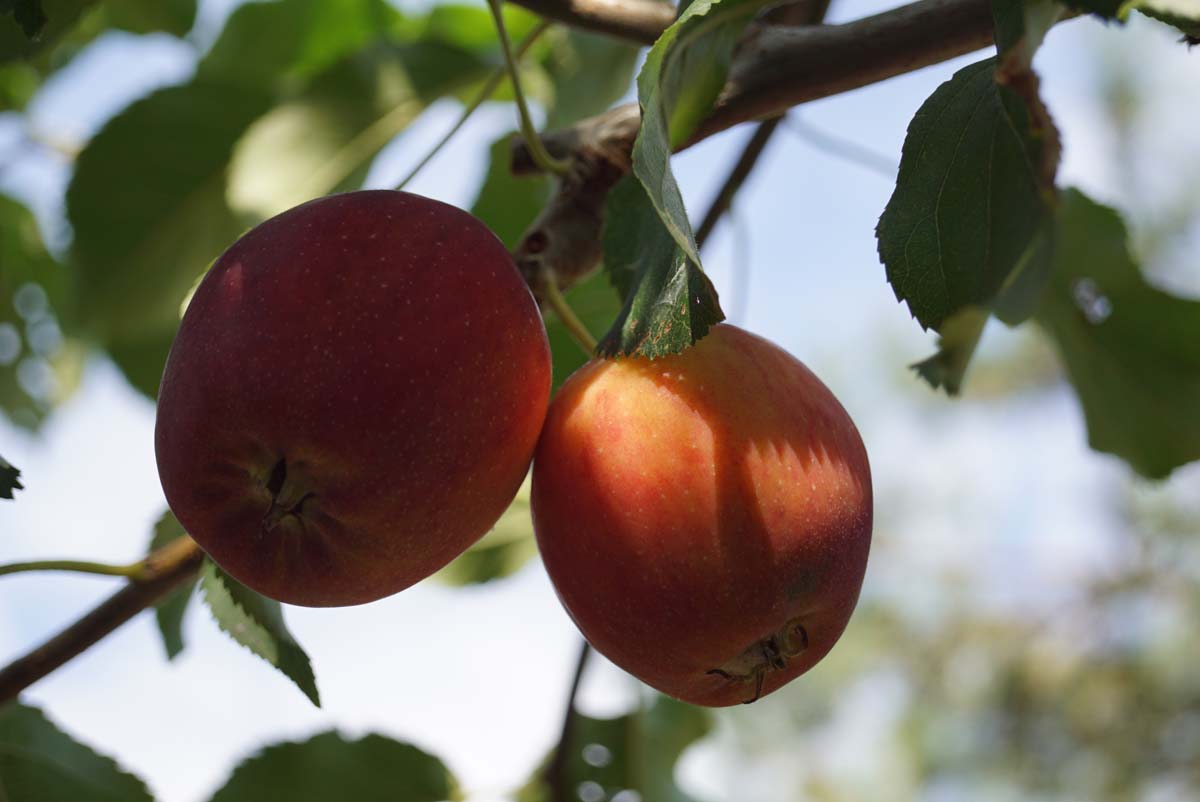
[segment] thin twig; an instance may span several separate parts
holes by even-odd
[[[811,146],[875,173],[891,181],[895,181],[898,167],[895,161],[884,155],[843,137],[830,134],[815,127],[795,115],[790,115],[784,126],[791,133]]]
[[[780,115],[759,124],[744,148],[742,153],[719,190],[696,232],[697,247],[702,247],[723,215],[729,210],[734,197],[750,174],[784,116]],[[802,0],[774,8],[770,13],[771,22],[788,25],[818,25],[824,20],[830,4],[830,0]]]
[[[574,746],[574,726],[577,715],[576,700],[584,671],[592,650],[586,639],[581,645],[567,699],[559,741],[549,762],[546,767],[544,776],[550,793],[549,802],[572,802],[576,799],[569,785],[569,777],[566,770],[569,763],[569,757]]]
[[[60,633],[0,670],[0,707],[16,698],[20,692],[78,655],[118,628],[139,612],[151,606],[198,572],[204,553],[191,538],[181,537],[150,554],[145,561],[145,572],[141,578],[130,580],[126,586]]]
[[[695,235],[697,247],[703,247],[719,221],[728,210],[734,197],[750,173],[766,145],[783,118],[777,117],[759,124],[743,150],[741,155],[728,175],[711,204],[696,231]]]
[[[565,174],[570,168],[569,162],[552,157],[545,149],[536,130],[522,89],[517,62],[507,32],[502,13],[502,0],[488,0],[502,52],[505,62],[519,115],[519,124],[522,135],[530,145],[532,158],[547,172],[559,175]]]
[[[796,105],[860,88],[986,47],[992,42],[993,26],[989,0],[922,0],[872,16],[838,25],[792,26],[753,25],[737,51],[727,82],[711,114],[698,127],[681,149],[744,122],[781,115]],[[565,130],[545,134],[541,139],[551,153],[562,156],[582,147],[601,151],[612,150],[612,143],[631,149],[640,121],[635,104],[617,107]],[[523,146],[514,153],[514,166],[527,170],[531,159]]]
[[[403,190],[415,177],[442,149],[457,133],[479,107],[490,98],[508,74],[507,66],[499,66],[491,73],[476,96],[465,106],[456,122],[409,172],[397,186],[396,190]],[[516,48],[515,59],[519,62],[531,47],[550,26],[550,22],[542,21],[528,34]]]
[[[657,0],[512,0],[517,4],[544,16],[567,24],[574,27],[606,34],[644,44],[652,44],[674,20],[675,13],[674,4],[661,2]]]

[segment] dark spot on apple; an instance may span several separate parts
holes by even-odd
[[[272,470],[266,486],[272,497],[276,497],[281,491],[287,475],[287,470],[286,459],[281,457],[275,465]]]

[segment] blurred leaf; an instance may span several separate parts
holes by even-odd
[[[605,268],[613,284],[626,300],[615,321],[599,343],[598,354],[608,357],[634,354],[653,358],[679,352],[705,335],[712,324],[724,319],[714,288],[708,278],[686,255],[668,233],[641,184],[627,176],[619,182],[609,194],[603,237]]]
[[[11,16],[28,39],[36,39],[41,36],[46,24],[47,19],[40,0],[0,0],[0,15]]]
[[[22,62],[11,62],[0,66],[0,111],[21,111],[36,92],[41,83],[41,77],[36,69],[28,63]]]
[[[282,89],[296,84],[324,70],[398,24],[399,13],[383,0],[345,0],[335,3],[324,0],[270,0],[242,5],[231,15],[220,37],[198,68],[198,76],[263,88]]]
[[[683,751],[691,744],[708,733],[711,727],[710,714],[702,708],[691,706],[659,695],[653,704],[643,713],[636,712],[616,719],[597,719],[581,715],[576,715],[572,737],[572,750],[565,767],[566,787],[577,792],[580,799],[613,799],[621,790],[631,790],[648,802],[693,802],[693,798],[681,791],[674,783],[674,767]],[[551,798],[543,777],[545,762],[535,778],[518,793],[517,802],[548,802]]]
[[[72,28],[87,8],[94,4],[97,0],[4,0],[0,7],[0,63],[29,58],[52,45]]]
[[[37,708],[17,703],[12,703],[0,708],[0,798],[15,802],[152,802],[152,797],[142,781],[123,770],[111,759],[98,754],[60,730]]]
[[[506,577],[516,572],[537,553],[533,533],[530,509],[530,480],[528,476],[512,502],[489,533],[435,575],[437,579],[447,584],[459,586],[482,583]]]
[[[299,97],[275,107],[252,126],[235,150],[230,179],[230,200],[235,209],[266,218],[318,196],[359,187],[375,155],[423,111],[427,103],[474,79],[486,68],[469,54],[448,51],[421,77],[422,87],[416,90],[409,78],[419,75],[406,61],[416,50],[379,46],[362,51],[324,71]]]
[[[447,3],[432,7],[429,13],[420,23],[420,38],[440,41],[471,52],[487,52],[499,57],[499,42],[490,12],[485,5],[474,5]],[[505,25],[510,38],[516,41],[527,35],[540,22],[537,15],[518,6],[507,4],[503,10]]]
[[[944,323],[938,344],[939,350],[933,356],[911,366],[934,389],[944,388],[950,396],[959,394],[967,367],[974,352],[989,316],[988,312],[974,307],[965,307]]]
[[[14,491],[24,489],[23,485],[19,482],[20,471],[0,455],[0,498],[11,500],[14,498]]]
[[[70,275],[67,269],[47,253],[34,216],[19,202],[0,195],[0,409],[19,425],[37,426],[55,401],[65,398],[67,387],[53,387],[48,394],[39,393],[29,381],[30,372],[54,372],[54,362],[63,352],[59,319],[70,289]]]
[[[151,331],[136,332],[128,335],[116,335],[106,340],[105,345],[108,356],[121,371],[131,386],[149,398],[156,398],[160,386],[166,359],[174,339],[176,325],[165,325],[161,328]]]
[[[285,625],[280,604],[251,590],[228,575],[210,560],[206,558],[201,574],[200,583],[205,600],[219,627],[239,643],[278,669],[296,684],[315,706],[320,707],[319,696],[309,657],[295,640]]]
[[[155,605],[156,620],[168,659],[173,659],[184,649],[184,641],[182,635],[182,622],[197,583],[195,579],[184,583]],[[187,534],[172,512],[168,508],[155,525],[149,550],[154,551]]]
[[[114,356],[138,388],[152,396],[156,390],[168,344],[178,324],[181,303],[197,278],[245,228],[225,201],[226,168],[235,142],[248,125],[269,107],[270,97],[258,91],[201,81],[158,91],[133,104],[109,121],[81,153],[67,195],[67,213],[74,230],[73,256],[79,272],[77,304],[81,320],[105,343],[114,345]]]
[[[470,211],[490,228],[511,252],[518,246],[522,235],[548,200],[551,186],[549,179],[543,176],[517,177],[510,172],[512,134],[508,133],[493,142],[489,150],[489,166],[482,185]]]
[[[357,802],[438,802],[459,798],[455,779],[440,760],[410,745],[374,733],[350,742],[334,730],[314,736],[305,742],[274,744],[241,763],[224,786],[213,795],[210,802],[331,802],[336,799]]]
[[[113,26],[136,33],[146,33],[160,31],[181,37],[190,31],[195,23],[197,0],[104,0],[104,8],[110,22]]]
[[[496,64],[483,53],[470,51],[434,40],[418,40],[390,44],[390,51],[397,63],[403,65],[405,79],[403,89],[405,94],[426,105],[447,95],[456,95],[469,88],[474,87],[495,68]]]
[[[1096,203],[1076,190],[1063,192],[1058,221],[1058,241],[1053,280],[1038,311],[1037,320],[1054,341],[1081,402],[1087,423],[1089,442],[1094,449],[1121,456],[1143,475],[1160,479],[1179,466],[1200,458],[1200,307],[1200,302],[1176,297],[1147,285],[1129,252],[1125,225],[1116,211]]]
[[[1016,91],[993,80],[997,59],[989,59],[964,67],[934,92],[913,118],[905,140],[897,186],[877,226],[879,252],[898,300],[904,300],[923,327],[938,329],[964,307],[996,308],[1009,286],[1019,286],[1022,298],[1031,295],[1028,282],[1040,288],[1048,268],[1048,254],[1041,241],[1052,211],[1047,176],[1052,180],[1054,165],[1044,164],[1042,134],[1033,128],[1025,100]]]
[[[181,302],[199,274],[241,233],[243,227],[224,202],[225,169],[235,140],[269,106],[270,96],[225,85],[200,82],[162,89],[131,105],[107,123],[78,157],[76,172],[67,193],[67,211],[75,233],[73,252],[79,265],[83,317],[105,335],[175,327]]]
[[[566,32],[550,51],[547,66],[554,93],[545,128],[554,129],[565,127],[579,120],[605,111],[624,96],[630,88],[640,49],[636,46],[615,38],[571,29]]]

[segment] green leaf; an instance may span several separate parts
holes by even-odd
[[[152,797],[142,781],[121,769],[113,760],[96,753],[60,730],[37,708],[16,703],[0,708],[0,799],[13,801],[63,802],[152,802]]]
[[[54,403],[66,395],[66,387],[51,397],[34,396],[19,380],[20,366],[28,361],[53,369],[63,350],[45,341],[46,329],[56,330],[62,322],[61,314],[70,290],[71,276],[68,270],[47,253],[34,216],[19,202],[0,195],[0,409],[15,422],[36,427]]]
[[[173,660],[183,649],[182,622],[198,581],[189,581],[177,588],[155,606],[156,620],[168,659]],[[155,525],[149,551],[153,551],[187,534],[172,512],[168,508]]]
[[[1200,3],[1195,0],[1144,0],[1130,4],[1145,15],[1174,27],[1184,34],[1185,41],[1191,45],[1200,44]]]
[[[208,265],[243,232],[244,226],[226,203],[226,170],[234,144],[246,128],[270,106],[270,97],[257,90],[200,81],[158,91],[131,105],[107,123],[81,153],[67,195],[67,213],[75,233],[72,255],[78,271],[78,309],[81,320],[106,344],[113,344],[118,361],[139,389],[153,396],[171,337],[178,325],[181,302]]]
[[[933,356],[911,366],[919,375],[935,389],[944,388],[949,395],[953,396],[959,393],[966,370],[981,336],[989,315],[987,311],[967,306],[944,323],[938,344],[939,349]]]
[[[75,233],[73,252],[78,265],[83,318],[104,334],[129,333],[175,327],[180,304],[197,277],[244,229],[225,203],[225,171],[234,143],[249,124],[269,107],[270,96],[227,85],[198,82],[162,89],[127,107],[97,134],[79,156],[75,174],[67,193],[67,212]]]
[[[1129,253],[1126,228],[1118,213],[1073,190],[1064,192],[1059,211],[1055,273],[1035,318],[1055,343],[1084,409],[1090,445],[1096,450],[1120,456],[1142,475],[1163,478],[1177,467],[1200,458],[1200,308],[1200,302],[1172,296],[1147,284]]]
[[[53,45],[74,26],[83,14],[97,0],[5,0],[0,9],[0,63],[21,59],[28,59]]]
[[[157,31],[161,31],[182,37],[194,26],[198,0],[105,0],[104,7],[111,25],[131,32],[144,34]]]
[[[177,320],[170,325],[165,325],[158,329],[111,336],[104,343],[109,357],[120,370],[131,386],[152,400],[157,396],[167,356],[174,339]]]
[[[334,3],[323,0],[270,0],[242,5],[230,17],[220,37],[198,68],[200,76],[262,89],[282,89],[297,85],[372,41],[398,23],[399,13],[382,0],[344,0]]]
[[[609,196],[603,236],[606,269],[615,287],[626,300],[612,327],[599,343],[598,354],[608,357],[636,355],[654,358],[680,352],[704,336],[712,325],[724,319],[715,290],[706,275],[690,260],[663,226],[642,185],[629,176],[615,186]]]
[[[420,52],[418,67],[426,63],[427,49],[376,47],[355,54],[317,76],[303,94],[274,108],[252,126],[235,150],[230,179],[230,203],[238,210],[264,219],[315,197],[360,187],[374,156],[421,113],[430,101],[447,94],[482,74],[487,68],[471,55],[452,51],[443,51],[435,69],[422,76],[419,90],[413,83],[418,73],[406,61]]]
[[[0,455],[0,498],[12,500],[14,497],[14,491],[24,489],[19,479],[21,471],[6,460]]]
[[[1046,272],[1048,252],[1041,240],[1052,213],[1052,182],[1057,156],[1056,149],[1047,149],[1044,138],[1053,134],[1032,124],[1026,98],[1010,87],[998,84],[993,77],[997,59],[988,59],[963,68],[934,92],[913,118],[905,141],[897,184],[877,227],[878,249],[897,298],[905,302],[923,327],[940,329],[947,320],[967,306],[991,309],[1003,304],[1006,287],[1017,286],[1023,298]]]
[[[511,575],[525,565],[537,552],[533,534],[530,506],[530,481],[527,477],[512,502],[494,526],[491,531],[434,576],[446,584],[458,586],[483,583]]]
[[[630,88],[640,49],[619,39],[574,29],[564,32],[551,49],[546,64],[553,89],[553,102],[549,108],[546,128],[554,129],[565,127],[579,120],[602,112],[621,99]]]
[[[41,36],[47,22],[46,15],[42,7],[41,0],[1,0],[0,5],[0,14],[10,15],[21,29],[25,36],[32,40]]]
[[[440,41],[471,52],[487,52],[499,56],[499,43],[490,11],[483,5],[447,3],[434,6],[420,24],[420,38]],[[512,40],[520,40],[539,23],[538,15],[512,4],[505,6],[503,10],[506,30]]]
[[[695,0],[660,37],[650,50],[637,79],[642,122],[633,150],[633,169],[674,240],[692,262],[701,264],[681,195],[670,168],[669,159],[673,150],[687,139],[710,110],[724,84],[735,46],[752,14],[765,4],[752,0]]]
[[[635,354],[652,358],[679,352],[705,335],[711,325],[724,319],[713,287],[705,275],[680,191],[670,168],[670,156],[676,146],[684,142],[711,108],[724,82],[734,47],[752,13],[763,5],[753,0],[695,0],[651,47],[637,81],[643,120],[632,152],[633,172],[642,187],[617,186],[609,200],[605,236],[605,262],[625,300],[625,308],[601,343],[600,353],[607,356]],[[637,234],[645,239],[623,242],[622,237]],[[640,253],[635,245],[646,246]]]
[[[679,757],[688,746],[708,733],[711,728],[710,714],[703,709],[661,696],[643,713],[636,712],[616,719],[598,719],[576,714],[572,736],[572,750],[565,765],[566,787],[580,791],[579,799],[590,790],[596,799],[612,799],[622,790],[633,790],[644,800],[658,802],[694,802],[693,798],[681,791],[674,783],[674,768]],[[544,766],[517,797],[517,802],[549,802],[551,797],[543,776]]]
[[[357,740],[347,740],[335,731],[328,731],[303,742],[274,744],[240,764],[225,785],[212,796],[210,802],[267,802],[273,800],[292,802],[330,802],[334,800],[352,800],[356,802],[438,802],[459,798],[456,780],[439,759],[411,745],[374,733]]]
[[[522,236],[550,197],[551,181],[543,176],[517,177],[510,171],[512,134],[508,133],[495,140],[489,148],[489,166],[480,189],[469,211],[491,229],[510,251],[516,248]]]
[[[205,559],[200,581],[204,598],[220,628],[236,641],[278,669],[296,684],[315,706],[320,706],[319,696],[309,657],[295,640],[285,625],[280,604],[251,590],[228,575],[210,560]]]
[[[0,65],[0,111],[21,111],[35,94],[41,83],[41,76],[36,68],[26,62],[13,62],[6,64]]]

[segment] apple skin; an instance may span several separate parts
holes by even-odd
[[[169,505],[187,531],[233,577],[266,596],[301,606],[339,606],[369,602],[400,591],[438,570],[487,532],[513,498],[527,471],[549,401],[552,363],[540,312],[505,248],[482,223],[454,206],[397,191],[359,191],[315,200],[274,217],[245,234],[216,261],[191,299],[166,363],[158,404],[155,444],[160,479]]]
[[[535,533],[544,564],[564,606],[588,641],[612,662],[665,694],[693,704],[717,707],[752,701],[783,686],[822,659],[842,634],[859,596],[871,540],[872,490],[867,454],[852,420],[826,386],[800,362],[770,342],[731,325],[719,324],[692,348],[667,358],[593,360],[568,379],[552,402],[534,460],[532,506]]]

